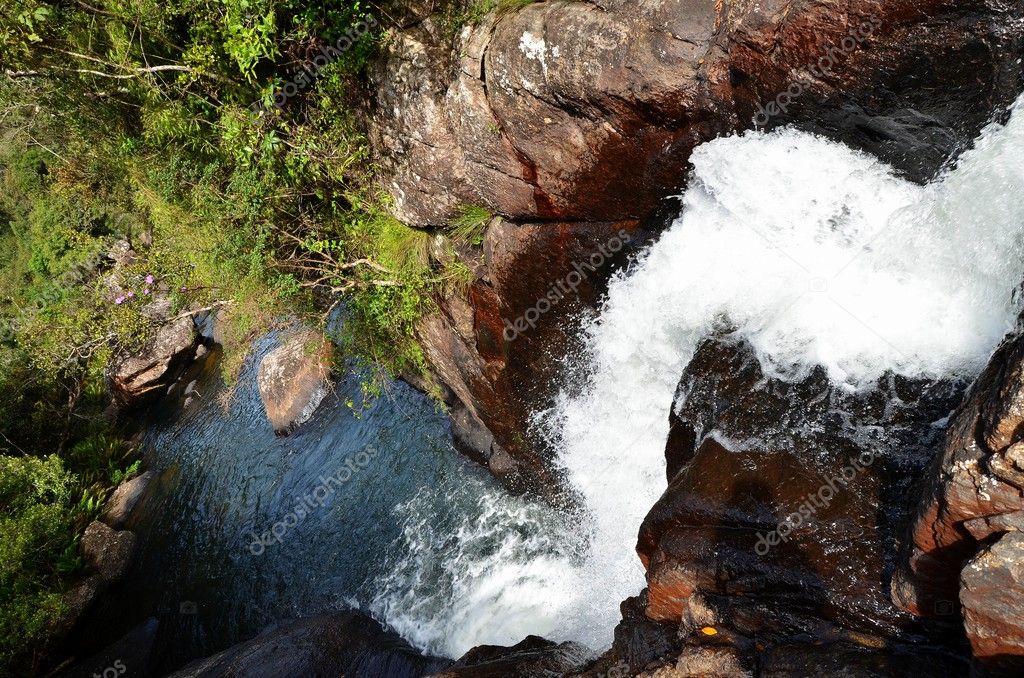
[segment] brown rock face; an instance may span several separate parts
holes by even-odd
[[[669,192],[682,186],[689,154],[696,144],[727,132],[751,127],[755,117],[798,81],[800,93],[782,100],[777,122],[812,121],[823,130],[839,132],[911,169],[933,171],[956,142],[950,131],[965,131],[983,122],[994,105],[1016,94],[1017,74],[1005,50],[1014,36],[1002,30],[1020,9],[983,1],[911,0],[835,2],[831,0],[651,0],[638,5],[634,0],[603,0],[598,3],[550,2],[534,4],[463,30],[453,52],[430,19],[395,34],[388,57],[373,70],[374,118],[371,140],[388,173],[399,218],[417,225],[444,225],[460,203],[482,204],[514,220],[603,221],[646,218]],[[993,75],[983,83],[973,76],[982,70]],[[937,95],[928,82],[943,87]]]
[[[993,673],[1018,676],[1024,674],[1024,560],[1024,533],[1013,531],[1005,534],[990,546],[983,548],[964,568],[961,574],[960,601],[963,607],[965,627],[974,655]]]
[[[177,379],[194,355],[198,340],[196,328],[192,318],[186,316],[163,325],[149,343],[137,354],[115,362],[109,372],[111,390],[115,399],[122,407],[129,408],[150,404],[164,394],[169,386]]]
[[[648,567],[648,618],[678,624],[694,592],[733,606],[747,604],[773,609],[758,625],[770,629],[784,618],[808,616],[867,633],[901,637],[912,621],[892,605],[880,581],[896,547],[890,536],[902,517],[898,497],[905,495],[914,475],[928,462],[928,443],[936,441],[930,425],[952,407],[960,390],[955,386],[884,377],[876,391],[853,395],[831,385],[821,369],[795,385],[767,377],[747,345],[726,340],[705,342],[690,363],[677,390],[667,455],[677,470],[662,498],[649,513],[640,530],[637,552]]]
[[[332,349],[330,343],[320,334],[307,329],[301,329],[283,336],[281,346],[266,354],[261,363],[258,376],[258,385],[269,421],[278,435],[287,435],[311,418],[329,391]]]
[[[965,402],[954,414],[940,452],[923,478],[918,506],[908,543],[908,555],[893,580],[894,599],[905,609],[922,616],[948,616],[956,614],[961,567],[976,553],[980,542],[1004,531],[1018,528],[1024,508],[1024,487],[1017,464],[1019,447],[1010,444],[1017,434],[1019,402],[1024,396],[1018,388],[1021,366],[1024,362],[1024,339],[1019,338],[1002,345],[973,386]],[[986,440],[1002,447],[992,450]]]
[[[461,203],[483,206],[507,219],[500,232],[487,237],[496,259],[487,261],[470,293],[443,302],[441,312],[421,327],[422,340],[458,417],[456,432],[474,457],[496,470],[512,487],[555,493],[543,446],[524,438],[524,410],[550,395],[549,380],[565,351],[566,305],[539,318],[526,340],[502,341],[502,327],[535,304],[610,232],[652,219],[685,184],[690,153],[696,145],[720,135],[752,128],[755,117],[774,103],[782,107],[768,125],[791,123],[875,153],[915,179],[928,179],[987,122],[995,107],[1012,102],[1021,85],[1017,60],[1021,53],[1020,3],[941,0],[795,0],[602,0],[536,3],[465,29],[453,42],[430,17],[393,32],[385,56],[372,68],[367,116],[373,153],[387,176],[398,218],[417,226],[444,226]],[[597,295],[579,294],[581,308],[593,304]],[[591,282],[599,292],[610,266]]]
[[[527,439],[530,413],[545,401],[549,383],[557,373],[559,357],[576,344],[571,320],[576,313],[595,304],[612,267],[623,259],[627,251],[641,241],[636,222],[589,224],[514,224],[505,222],[489,227],[483,245],[483,262],[478,277],[465,297],[455,296],[442,302],[439,312],[425,319],[419,329],[428,360],[448,391],[456,440],[471,457],[484,464],[513,490],[553,494],[556,484],[548,466],[541,442]]]

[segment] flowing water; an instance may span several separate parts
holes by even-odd
[[[1020,311],[1015,289],[1024,277],[1024,204],[1007,204],[1024,191],[1024,114],[1022,110],[1004,126],[994,125],[944,175],[926,187],[907,182],[882,163],[841,144],[792,130],[722,138],[697,148],[681,216],[631,267],[613,279],[601,314],[583,322],[587,351],[567,359],[565,385],[550,409],[536,414],[536,428],[559,449],[558,461],[582,503],[576,516],[503,495],[491,478],[451,450],[443,418],[426,399],[400,384],[359,419],[341,404],[356,395],[357,381],[351,374],[308,424],[290,439],[275,439],[263,417],[253,380],[254,365],[274,339],[260,345],[228,413],[208,404],[162,422],[151,434],[152,464],[162,475],[140,511],[141,556],[118,604],[140,618],[157,610],[164,621],[163,651],[169,665],[249,637],[268,624],[344,606],[366,609],[424,650],[455,657],[478,643],[511,644],[530,634],[581,641],[597,649],[609,646],[621,599],[638,594],[645,582],[634,548],[639,523],[665,487],[664,454],[669,412],[677,382],[701,339],[728,325],[750,342],[768,372],[794,380],[818,365],[850,391],[868,389],[885,372],[924,378],[968,378],[976,374]],[[252,539],[273,527],[360,451],[367,455],[347,480],[258,556]]]
[[[290,438],[276,438],[266,420],[255,381],[258,362],[277,342],[272,335],[258,343],[226,411],[217,401],[219,378],[213,369],[198,381],[198,396],[184,409],[179,399],[149,431],[147,467],[157,474],[128,526],[140,535],[140,552],[127,578],[97,614],[97,627],[107,643],[151,615],[160,620],[155,653],[160,669],[167,670],[252,637],[270,625],[341,608],[376,608],[386,617],[420,619],[403,627],[421,646],[455,655],[483,639],[515,643],[530,631],[529,608],[510,609],[507,618],[490,616],[502,607],[502,596],[514,597],[515,581],[502,578],[519,561],[526,572],[539,569],[551,554],[547,540],[543,551],[531,550],[529,534],[558,532],[554,514],[505,497],[491,476],[453,450],[445,418],[426,397],[395,381],[386,395],[357,417],[344,402],[359,399],[359,376],[349,372],[308,423]],[[470,591],[467,579],[493,560],[504,564],[488,589],[480,578]],[[384,600],[383,591],[413,600],[407,612]]]

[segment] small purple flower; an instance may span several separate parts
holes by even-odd
[[[127,298],[129,299],[133,299],[135,297],[135,293],[133,291],[129,291],[127,294]]]
[[[115,300],[115,304],[120,305],[124,303],[125,301],[125,297],[123,296],[118,296]]]
[[[150,274],[146,276],[145,281],[147,285],[152,285],[154,282],[154,276]]]
[[[181,286],[181,292],[184,293],[188,291],[188,288],[183,286],[182,288]]]
[[[146,287],[144,291],[144,294],[149,295],[151,292],[150,288]]]

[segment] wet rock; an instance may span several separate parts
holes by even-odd
[[[700,647],[689,648],[677,658],[675,664],[640,673],[637,678],[753,678],[754,673],[746,667],[735,651],[727,647]]]
[[[136,536],[132,532],[125,530],[117,531],[99,521],[94,521],[86,528],[81,541],[81,551],[88,565],[97,572],[104,582],[111,583],[118,580],[124,575],[131,563],[136,545]]]
[[[287,435],[309,420],[329,392],[332,354],[332,347],[322,334],[303,328],[283,336],[279,347],[268,353],[263,359],[259,368],[258,385],[268,419],[278,435]]]
[[[769,648],[763,653],[761,670],[757,675],[766,678],[795,678],[801,676],[827,676],[839,678],[876,678],[881,675],[890,678],[918,678],[923,675],[966,676],[967,664],[935,647],[905,647],[888,648],[882,652],[879,647],[861,646],[848,643],[806,644],[793,643]]]
[[[1010,676],[1024,675],[1024,554],[1024,533],[1013,531],[1005,534],[994,543],[982,549],[962,570],[960,600],[963,610],[965,629],[975,657],[991,674]]]
[[[93,678],[97,676],[108,678],[119,676],[126,678],[139,678],[152,675],[150,668],[150,660],[160,622],[155,618],[150,618],[132,630],[119,640],[95,655],[75,664],[69,668],[56,674],[57,678]]]
[[[900,605],[918,616],[956,619],[962,566],[975,555],[981,542],[1019,523],[1024,504],[1024,493],[1016,475],[1018,448],[1011,444],[1017,434],[1019,406],[1015,404],[1024,356],[1024,337],[1006,342],[997,350],[986,369],[977,379],[964,403],[951,417],[947,433],[938,454],[923,477],[916,499],[916,511],[899,568],[893,578],[893,598]],[[989,443],[999,446],[998,450],[988,447]]]
[[[512,491],[556,495],[558,485],[547,461],[549,452],[537,441],[525,437],[531,415],[549,394],[547,385],[560,368],[560,355],[576,341],[570,321],[577,312],[596,304],[609,271],[624,259],[629,248],[641,244],[636,222],[577,225],[536,224],[520,225],[502,222],[489,227],[483,245],[485,266],[465,297],[457,295],[441,300],[438,312],[424,319],[417,329],[427,357],[444,390],[453,415],[453,433],[460,450],[491,469]]]
[[[615,629],[612,653],[615,658],[615,664],[624,675],[627,670],[641,670],[656,660],[677,655],[683,646],[679,637],[679,626],[675,624],[664,624],[653,621],[645,615],[646,599],[644,595],[638,598],[630,598],[621,604],[622,620]]]
[[[583,646],[570,642],[558,644],[536,636],[530,636],[513,647],[483,646],[472,649],[445,671],[432,675],[431,678],[556,678],[576,671],[593,659],[591,651]]]
[[[155,335],[139,353],[114,361],[108,373],[112,394],[119,405],[127,409],[150,404],[163,395],[183,371],[194,354],[198,339],[194,322],[191,317],[185,316],[166,323],[157,330]]]
[[[767,375],[748,344],[728,334],[703,342],[681,378],[671,414],[666,456],[671,467],[668,487],[640,528],[637,550],[647,570],[648,590],[638,599],[627,601],[612,650],[586,676],[598,676],[617,666],[625,675],[668,676],[912,675],[924,661],[954,676],[965,672],[967,660],[954,648],[928,646],[917,621],[891,603],[885,576],[897,553],[896,532],[912,517],[907,498],[943,433],[936,425],[959,401],[965,385],[882,376],[874,389],[853,392],[834,386],[820,368],[792,383]]]
[[[1010,360],[1002,369],[997,381],[987,396],[982,425],[982,433],[985,444],[990,451],[1001,452],[1021,438],[1021,429],[1024,424],[1024,362]]]
[[[695,616],[690,601],[699,593],[702,603],[728,624],[741,626],[745,633],[790,632],[801,625],[809,632],[823,623],[854,631],[902,639],[914,624],[911,617],[892,605],[882,581],[895,549],[893,533],[907,516],[905,497],[916,475],[924,468],[939,434],[932,425],[956,403],[962,387],[884,377],[876,389],[854,394],[832,385],[820,368],[799,382],[789,383],[767,376],[748,344],[725,337],[703,343],[681,379],[670,418],[671,430],[667,453],[677,469],[667,489],[639,529],[638,552],[648,571],[647,617],[655,621],[676,623]],[[697,608],[698,618],[711,617]]]
[[[195,662],[172,674],[170,678],[278,678],[282,676],[308,676],[312,678],[381,678],[415,678],[434,673],[450,664],[450,660],[423,656],[394,633],[387,631],[371,618],[356,612],[340,612],[308,619],[269,630],[257,637],[211,657]]]
[[[100,520],[115,530],[120,529],[124,526],[131,512],[147,488],[154,475],[150,470],[121,483],[112,494],[100,516]]]

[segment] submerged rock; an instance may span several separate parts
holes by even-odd
[[[258,381],[259,389],[268,419],[278,435],[287,435],[309,420],[329,392],[331,367],[332,347],[323,335],[304,327],[283,336],[279,347],[268,353],[263,359],[259,368]]]
[[[423,656],[395,634],[386,630],[374,620],[358,612],[341,612],[307,619],[267,631],[255,638],[211,657],[195,662],[172,674],[170,678],[278,678],[282,676],[307,676],[311,678],[415,678],[434,673],[450,664],[450,660]]]
[[[121,483],[115,490],[108,501],[99,519],[115,530],[123,527],[133,509],[144,493],[154,475],[152,471],[147,471],[141,474]]]

